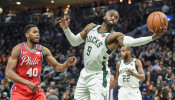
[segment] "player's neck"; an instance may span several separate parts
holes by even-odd
[[[35,49],[36,46],[37,45],[29,42],[26,42],[26,45],[28,49],[33,50]]]
[[[131,56],[126,59],[124,59],[124,62],[127,64],[131,62],[133,58]]]
[[[113,29],[113,27],[108,27],[104,22],[99,29],[99,32],[111,32]]]

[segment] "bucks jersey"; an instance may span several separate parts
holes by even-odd
[[[92,29],[88,31],[86,38],[84,50],[83,54],[84,62],[85,67],[81,70],[79,79],[76,86],[74,99],[77,100],[108,100],[109,96],[109,92],[110,76],[110,71],[107,65],[108,65],[108,58],[112,52],[112,50],[108,49],[107,44],[107,39],[110,34],[109,32],[101,33],[98,31],[101,26],[99,25],[95,25]]]
[[[121,60],[120,63],[119,70],[118,85],[122,87],[129,87],[134,88],[139,87],[139,79],[138,79],[135,77],[126,73],[127,70],[131,70],[135,73],[138,73],[136,67],[136,60],[134,57],[133,59],[129,64],[125,64],[124,60]]]
[[[99,29],[101,25],[95,25],[87,34],[85,45],[84,52],[84,61],[85,69],[90,70],[100,71],[109,67],[107,67],[108,61],[107,63],[108,59],[108,58],[112,52],[112,50],[108,49],[107,45],[106,41],[107,43],[107,37],[111,34],[106,32],[104,33],[99,32]]]

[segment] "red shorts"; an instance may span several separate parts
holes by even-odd
[[[25,95],[18,92],[14,92],[11,97],[11,100],[46,100],[45,94],[44,94],[43,90],[35,93],[32,94],[34,95],[26,95],[28,94]]]
[[[35,93],[32,92],[29,88],[25,86],[21,87],[20,85],[20,87],[16,85],[14,85],[14,87],[11,92],[12,92],[11,95],[11,100],[46,100],[46,98],[44,92],[41,88],[40,86],[39,91],[38,93],[38,91]]]

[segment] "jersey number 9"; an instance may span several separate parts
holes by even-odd
[[[90,55],[92,47],[90,46],[88,46],[87,53],[88,57]]]

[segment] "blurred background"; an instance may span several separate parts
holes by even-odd
[[[147,18],[149,14],[155,11],[159,11],[163,12],[167,15],[169,22],[168,28],[166,34],[159,39],[152,42],[146,45],[135,47],[131,50],[133,51],[132,56],[137,58],[141,60],[142,62],[146,78],[146,80],[142,82],[140,88],[142,95],[143,100],[153,100],[159,96],[165,99],[161,100],[175,100],[175,37],[175,0],[0,0],[0,100],[9,100],[12,81],[5,77],[5,70],[8,58],[9,58],[12,48],[19,43],[25,41],[24,28],[26,25],[32,23],[37,25],[40,31],[40,44],[50,49],[53,55],[59,63],[64,63],[67,58],[71,56],[77,56],[77,65],[69,67],[66,71],[62,72],[55,72],[44,60],[41,76],[41,85],[45,93],[47,98],[52,95],[56,95],[58,100],[73,100],[76,84],[81,70],[84,66],[83,57],[83,52],[84,44],[82,44],[77,47],[72,47],[67,40],[60,26],[56,23],[61,17],[66,16],[71,19],[70,28],[72,32],[76,34],[83,30],[86,25],[90,23],[101,24],[103,21],[103,17],[106,11],[110,9],[114,9],[119,12],[120,18],[114,30],[136,38],[138,37],[151,35],[152,34],[147,27],[146,22]],[[109,58],[109,66],[112,74],[115,76],[116,72],[115,66],[117,61],[121,60],[120,49],[119,47]],[[117,93],[118,87],[114,88],[113,99],[109,98],[112,100],[117,100]]]

